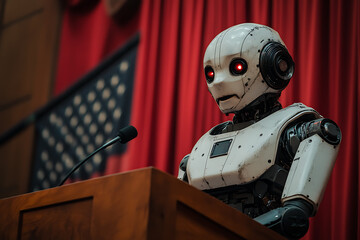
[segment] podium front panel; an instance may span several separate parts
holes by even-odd
[[[98,178],[0,200],[0,240],[13,239],[21,240],[28,239],[122,239],[136,240],[151,239],[182,239],[205,239],[210,240],[227,239],[286,239],[254,221],[250,218],[209,195],[194,188],[170,175],[153,168],[147,168]]]

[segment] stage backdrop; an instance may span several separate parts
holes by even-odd
[[[86,15],[76,13],[66,10],[63,23],[59,63],[55,93],[59,93],[78,77],[92,67],[133,32],[139,30],[141,37],[138,55],[131,116],[131,123],[139,130],[139,136],[129,144],[127,152],[120,157],[112,157],[108,162],[106,173],[113,173],[148,166],[153,166],[173,174],[177,174],[177,167],[183,156],[188,153],[199,138],[214,125],[231,118],[222,114],[208,92],[202,68],[202,58],[207,45],[221,31],[233,25],[245,22],[253,22],[271,26],[278,31],[286,44],[296,63],[295,75],[281,97],[281,103],[285,107],[295,102],[301,102],[316,109],[324,116],[337,122],[344,134],[338,158],[317,216],[311,220],[310,230],[304,239],[359,239],[360,235],[359,180],[359,122],[360,108],[359,61],[360,51],[359,40],[360,5],[358,0],[224,0],[143,0],[139,16],[135,16],[126,26],[113,24],[105,15],[102,1]],[[76,47],[80,54],[73,54]]]

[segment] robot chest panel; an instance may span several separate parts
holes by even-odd
[[[203,190],[248,183],[258,178],[270,167],[274,164],[276,156],[277,144],[277,136],[278,128],[269,128],[259,123],[255,124],[242,130],[216,135],[205,134],[198,142],[195,146],[190,156],[187,171],[189,175],[190,184],[198,188]]]
[[[321,117],[316,111],[300,103],[296,103],[286,108],[278,111],[252,125],[241,130],[220,134],[211,135],[212,129],[202,137],[193,148],[188,161],[186,170],[189,183],[200,190],[219,188],[228,186],[244,184],[255,180],[274,164],[276,156],[279,138],[282,131],[289,124],[304,115],[310,114],[316,117]],[[221,125],[217,125],[214,129]]]

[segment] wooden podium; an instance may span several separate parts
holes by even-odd
[[[261,225],[245,215],[214,198],[165,173],[153,168],[146,168],[128,172],[89,180],[41,191],[0,200],[0,239],[15,239],[19,240],[30,239],[92,239],[96,240],[109,239],[163,239],[169,240],[204,239],[208,240],[231,239],[284,239],[283,237]]]

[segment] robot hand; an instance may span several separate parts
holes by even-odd
[[[277,208],[255,218],[254,220],[260,223],[290,239],[297,239],[302,237],[308,232],[309,222],[308,218],[310,217],[313,210],[311,204],[301,199],[296,199],[285,202],[283,207]]]

